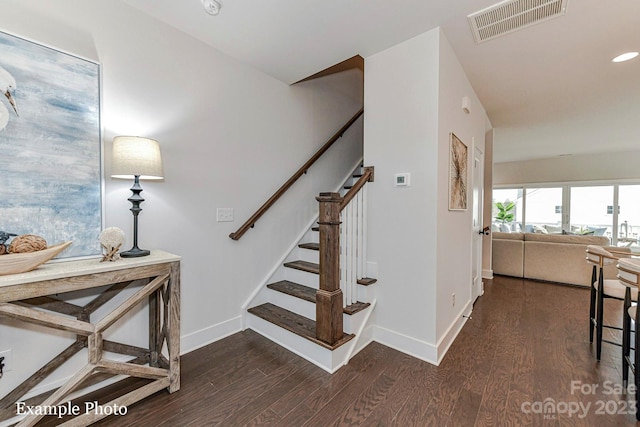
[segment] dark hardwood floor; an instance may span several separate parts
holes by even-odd
[[[594,356],[595,347],[588,343],[588,289],[500,277],[485,282],[485,295],[476,302],[473,314],[438,367],[373,342],[333,376],[249,330],[234,335],[182,357],[182,389],[173,395],[162,392],[128,408],[127,416],[107,418],[96,425],[121,426],[329,426],[333,425],[406,426],[616,426],[635,425],[633,395],[621,394],[620,348],[604,343],[602,361],[597,363]],[[605,312],[614,322],[621,314],[620,305],[608,300]],[[541,413],[543,401],[557,412]],[[127,391],[126,385],[111,388],[112,393]],[[579,411],[568,415],[569,408]]]

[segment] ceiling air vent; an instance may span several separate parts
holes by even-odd
[[[495,5],[467,16],[468,18],[473,35],[477,44],[515,31],[565,14],[566,8],[567,0],[506,0]]]

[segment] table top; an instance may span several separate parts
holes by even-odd
[[[100,262],[101,257],[88,259],[48,262],[29,272],[0,276],[0,289],[5,286],[11,286],[20,284],[33,283],[48,280],[112,271],[122,270],[126,269],[170,262],[181,261],[181,256],[168,253],[161,250],[152,250],[150,255],[142,257],[130,258],[122,258],[116,261],[110,261]]]

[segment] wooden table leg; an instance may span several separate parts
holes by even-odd
[[[179,263],[172,263],[169,284],[168,313],[168,321],[167,330],[168,336],[169,370],[170,383],[169,392],[172,393],[180,389],[180,267]]]

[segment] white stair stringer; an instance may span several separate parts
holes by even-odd
[[[349,333],[355,334],[355,337],[350,341],[343,346],[348,347],[349,351],[345,357],[343,365],[346,365],[352,357],[373,341],[372,319],[371,318],[377,304],[377,300],[373,299],[369,307],[351,316],[345,316],[351,318],[349,324]],[[345,333],[347,330],[345,325],[345,327]]]

